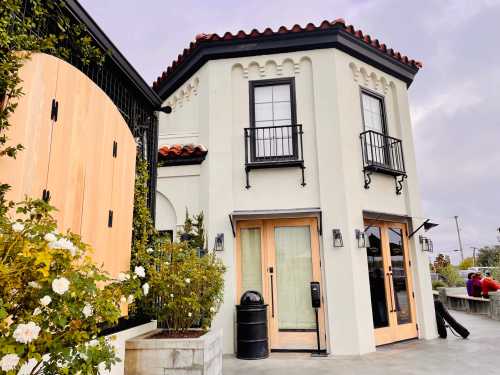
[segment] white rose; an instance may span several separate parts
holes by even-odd
[[[76,247],[69,239],[64,238],[60,238],[60,239],[50,242],[49,245],[50,248],[59,249],[63,249],[67,250],[72,254],[70,255],[75,256],[77,248]]]
[[[22,223],[16,222],[13,224],[12,225],[12,230],[16,232],[20,232],[24,230],[24,225]]]
[[[149,287],[150,288],[148,283],[146,283],[142,286],[143,292],[145,296],[148,295],[149,291]]]
[[[61,278],[57,278],[53,280],[52,285],[52,290],[56,293],[60,295],[62,295],[67,291],[68,291],[70,283],[66,278],[62,277]]]
[[[32,358],[27,362],[23,364],[17,374],[18,375],[30,375],[32,371],[38,363],[38,362],[36,359]]]
[[[135,299],[133,295],[129,295],[127,299],[127,303],[130,304],[132,304],[133,303]]]
[[[135,273],[138,277],[143,278],[145,277],[145,270],[143,266],[136,266],[134,270]]]
[[[53,242],[57,240],[57,237],[52,233],[47,233],[46,235],[45,233],[44,240],[48,242]]]
[[[41,288],[40,284],[35,281],[32,281],[28,283],[28,286],[33,287],[31,288],[39,289]]]
[[[186,284],[190,284],[191,281],[190,278],[186,278],[185,280]]]
[[[26,344],[38,338],[39,333],[41,328],[33,322],[30,322],[26,324],[19,324],[16,328],[13,334],[13,338],[20,343]]]
[[[84,308],[82,310],[83,315],[87,318],[93,315],[94,310],[90,304],[85,304]]]
[[[1,358],[0,363],[0,368],[5,372],[13,370],[17,365],[19,361],[19,359],[18,355],[14,354],[6,354]]]
[[[40,299],[40,301],[41,305],[46,306],[48,306],[51,302],[52,300],[50,296],[46,295],[44,297]]]
[[[126,274],[127,273],[120,272],[119,274],[118,272],[117,279],[121,282],[123,282],[129,279],[130,279],[130,275]]]

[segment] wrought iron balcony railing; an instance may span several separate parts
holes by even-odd
[[[245,159],[246,181],[246,188],[250,188],[249,179],[249,173],[250,169],[265,168],[290,167],[300,167],[302,170],[302,186],[305,186],[304,173],[303,146],[302,135],[303,137],[302,125],[298,124],[294,125],[257,127],[244,128],[245,138]]]
[[[372,130],[368,130],[360,134],[362,153],[363,165],[363,169],[365,177],[365,183],[364,187],[368,189],[371,182],[371,174],[375,172],[390,175],[394,177],[396,185],[396,193],[400,195],[402,188],[402,182],[407,177],[405,168],[402,141],[400,140]]]

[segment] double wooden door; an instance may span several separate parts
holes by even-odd
[[[367,254],[372,310],[376,345],[381,345],[403,340],[414,338],[418,336],[415,311],[415,304],[409,257],[406,225],[401,223],[387,222],[368,220],[364,222],[367,226],[366,234],[368,241]]]
[[[301,218],[297,219],[281,219],[242,221],[238,223],[237,239],[238,299],[246,290],[256,290],[260,292],[269,306],[268,310],[270,346],[272,350],[313,350],[317,348],[316,322],[314,310],[311,305],[310,281],[321,281],[317,222],[315,218]],[[323,308],[319,308],[320,345],[325,349],[324,318]]]

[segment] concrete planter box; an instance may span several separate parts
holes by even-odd
[[[222,375],[222,331],[211,331],[198,338],[166,339],[159,339],[149,338],[162,331],[158,329],[126,341],[125,370],[125,375]]]

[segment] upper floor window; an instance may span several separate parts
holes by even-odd
[[[385,134],[386,130],[385,122],[385,118],[383,98],[363,90],[361,93],[362,103],[363,116],[364,128],[365,131],[370,130]]]
[[[293,77],[284,79],[251,81],[250,84],[250,114],[253,140],[252,144],[253,158],[258,159],[292,158],[296,155],[297,149],[297,136],[295,127],[296,123],[295,92]]]

